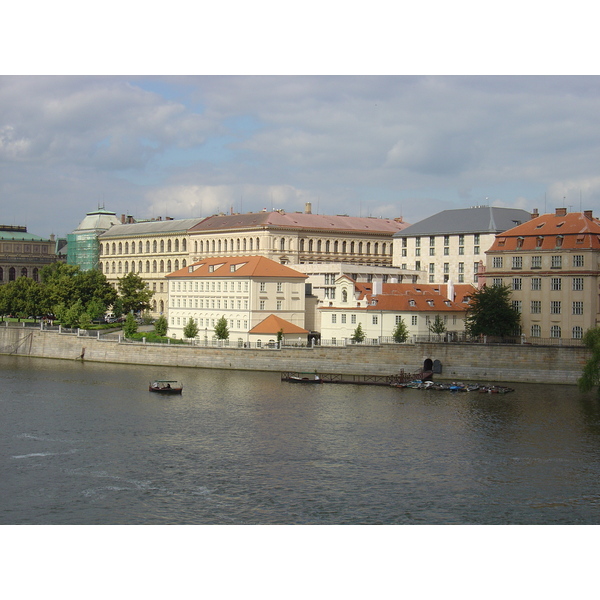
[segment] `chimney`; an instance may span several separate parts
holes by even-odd
[[[305,214],[312,214],[312,207],[310,202],[306,202],[305,205]]]
[[[534,219],[539,217],[539,213],[537,208],[534,208],[531,214],[531,219]]]
[[[590,220],[593,220],[593,211],[591,210],[585,210],[583,214],[584,214],[584,217]]]
[[[566,216],[567,212],[567,209],[565,208],[556,208],[555,211],[555,216]]]
[[[127,215],[123,214],[121,216],[121,223],[124,224],[126,223],[126,216]]]

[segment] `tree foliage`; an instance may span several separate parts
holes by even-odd
[[[447,328],[443,320],[440,315],[436,315],[434,322],[430,324],[428,328],[431,333],[438,335],[445,333]]]
[[[596,386],[600,385],[600,327],[587,330],[583,337],[583,342],[585,346],[591,350],[591,356],[586,363],[583,369],[582,374],[577,383],[579,388],[582,392],[589,392]],[[597,392],[600,394],[600,387]]]
[[[168,328],[168,323],[166,317],[162,314],[156,321],[154,325],[154,331],[157,335],[161,336],[165,336],[167,332]]]
[[[507,336],[514,335],[520,325],[520,313],[511,305],[511,291],[509,287],[495,285],[488,287],[484,287],[472,294],[466,318],[466,328],[470,335]]]
[[[404,343],[408,339],[409,333],[408,328],[401,316],[392,334],[393,339],[397,343]]]
[[[215,337],[219,340],[224,340],[229,338],[229,331],[227,323],[227,319],[223,315],[217,322],[215,326],[214,333],[215,331]]]
[[[195,338],[198,334],[199,330],[198,326],[194,318],[190,317],[189,320],[185,326],[183,332],[184,336],[189,339]]]
[[[137,332],[138,326],[134,314],[131,312],[127,314],[124,324],[123,331],[125,336],[130,337]]]
[[[365,339],[366,335],[363,330],[362,327],[361,323],[359,323],[354,331],[353,335],[351,336],[351,340],[356,343],[362,343]]]
[[[154,293],[149,289],[143,279],[135,273],[131,272],[118,280],[118,287],[124,313],[132,312],[137,313],[151,308],[150,301]]]
[[[29,278],[24,277],[20,277],[15,280],[7,283],[0,287],[0,312],[3,314],[9,314],[24,318],[39,315],[43,312],[43,289],[41,284]]]

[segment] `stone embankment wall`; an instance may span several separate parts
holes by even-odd
[[[93,361],[125,364],[268,371],[317,371],[323,373],[390,375],[401,371],[414,372],[421,369],[426,359],[440,360],[443,373],[435,379],[571,384],[575,384],[590,353],[584,348],[540,347],[524,345],[481,345],[438,343],[423,343],[404,345],[363,346],[268,349],[219,348],[176,345],[160,345],[136,343],[127,343],[28,328],[0,327],[0,354],[12,354],[36,357],[77,360]]]

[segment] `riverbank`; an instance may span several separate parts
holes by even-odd
[[[136,343],[48,331],[31,328],[6,327],[0,329],[0,353],[35,357],[126,364],[279,372],[288,371],[325,372],[362,375],[391,375],[400,371],[415,372],[423,368],[425,361],[439,361],[442,370],[434,379],[567,384],[575,385],[590,354],[586,348],[560,347],[545,347],[522,345],[490,345],[451,343],[386,344],[375,346],[361,346],[298,348],[224,348]]]

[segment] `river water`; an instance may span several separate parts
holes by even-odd
[[[574,386],[514,384],[515,392],[504,395],[447,392],[329,384],[309,386],[280,382],[278,373],[264,373],[119,365],[1,356],[0,433],[0,524],[597,524],[600,519],[600,402],[592,395],[581,395]],[[182,396],[164,397],[147,392],[148,381],[155,378],[182,379],[186,385]]]

